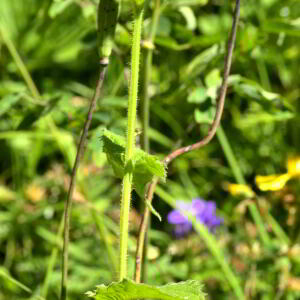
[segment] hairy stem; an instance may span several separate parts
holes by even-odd
[[[99,77],[94,95],[91,101],[88,113],[80,139],[80,141],[77,148],[77,152],[75,161],[71,176],[71,180],[68,193],[67,199],[65,203],[64,218],[64,236],[63,243],[62,266],[62,274],[61,293],[60,300],[66,300],[67,294],[68,265],[68,256],[69,236],[70,216],[72,203],[72,199],[73,193],[75,186],[75,182],[77,170],[79,166],[80,160],[84,152],[84,145],[92,119],[93,112],[96,106],[97,100],[99,98],[102,86],[109,61],[108,58],[105,58],[100,61],[100,72]]]
[[[131,198],[133,173],[132,172],[133,157],[135,150],[135,135],[136,121],[137,99],[138,90],[139,72],[140,50],[141,33],[143,16],[143,8],[135,9],[134,19],[133,38],[131,62],[131,74],[129,94],[128,105],[128,119],[127,136],[125,158],[125,166],[126,172],[123,179],[123,183],[120,218],[120,253],[119,276],[120,281],[127,276],[127,258],[129,219],[130,202]]]
[[[232,28],[228,43],[228,47],[227,54],[225,59],[224,72],[222,84],[220,88],[218,97],[216,114],[214,120],[210,129],[206,137],[205,137],[198,142],[194,144],[184,147],[178,149],[172,152],[166,156],[163,162],[167,165],[174,159],[179,156],[183,154],[200,148],[204,146],[210,142],[215,135],[216,131],[219,126],[224,107],[225,99],[228,83],[228,79],[230,71],[237,30],[240,12],[240,0],[236,0],[236,5],[233,20]],[[138,241],[137,242],[137,249],[143,249],[145,230],[147,229],[148,219],[150,213],[148,208],[146,206],[144,216],[140,225]],[[151,203],[153,196],[158,180],[154,179],[149,186],[147,194],[145,200]],[[143,253],[142,252],[137,254],[136,265],[136,272],[135,281],[140,282],[140,273],[142,257]]]

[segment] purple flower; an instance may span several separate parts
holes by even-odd
[[[192,202],[177,201],[176,205],[178,209],[171,211],[168,215],[168,222],[175,225],[175,229],[174,232],[177,237],[181,237],[183,236],[192,230],[192,224],[187,217],[182,214],[181,211],[186,211],[195,216],[197,220],[206,226],[211,232],[215,231],[216,227],[220,226],[223,222],[223,219],[217,216],[216,215],[216,206],[215,202],[211,201],[206,201],[200,198],[192,199]]]

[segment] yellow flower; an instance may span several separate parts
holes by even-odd
[[[256,176],[255,181],[256,179],[256,183],[260,190],[264,191],[268,191],[268,190],[272,191],[276,191],[281,189],[285,186],[286,182],[292,178],[292,175],[288,173],[279,175],[259,176]]]
[[[300,157],[292,157],[288,159],[287,164],[287,169],[289,174],[293,174],[293,176],[299,176],[300,174]]]
[[[265,191],[276,191],[282,189],[289,180],[295,177],[300,176],[300,157],[290,157],[287,162],[287,173],[275,175],[262,176],[260,175],[256,176],[255,180],[257,185],[260,190]]]
[[[247,185],[243,184],[232,184],[230,183],[226,185],[226,188],[231,195],[236,196],[242,195],[248,197],[253,198],[255,195],[254,191]]]

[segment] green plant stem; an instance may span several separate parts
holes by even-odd
[[[270,225],[274,233],[277,237],[283,244],[290,245],[291,243],[291,242],[288,236],[281,227],[278,223],[270,213],[268,213],[266,217],[267,219],[267,221]]]
[[[51,253],[51,256],[50,256],[44,281],[42,288],[42,295],[46,300],[49,288],[50,281],[57,258],[59,250],[59,246],[57,245],[55,245]],[[63,216],[60,222],[59,227],[56,238],[57,242],[58,244],[60,240],[63,232],[64,224],[64,219]]]
[[[149,127],[150,99],[148,91],[149,91],[149,86],[151,82],[152,65],[153,55],[153,49],[150,47],[145,50],[144,65],[142,77],[143,77],[142,84],[141,102],[142,114],[142,130],[141,141],[142,147],[145,151],[149,153],[150,148],[149,141],[149,136],[148,131]],[[149,36],[148,35],[147,42],[151,45],[153,45],[154,39],[156,34],[160,13],[160,0],[156,0],[154,9],[152,19]]]
[[[103,220],[102,216],[99,216],[95,209],[92,209],[91,212],[92,212],[92,216],[95,222],[101,238],[103,241],[107,251],[111,264],[113,268],[114,273],[116,274],[118,269],[117,266],[117,256],[115,252],[115,249],[112,247],[110,239],[108,234],[109,234],[107,229],[103,221]]]
[[[136,121],[137,99],[138,90],[139,72],[140,50],[141,35],[143,15],[143,8],[136,8],[134,14],[133,42],[132,46],[131,67],[131,75],[128,105],[128,119],[127,136],[125,158],[125,165],[126,172],[123,179],[123,183],[120,218],[120,246],[119,277],[120,281],[127,277],[127,258],[129,219],[130,202],[131,198],[133,173],[132,170],[133,158],[135,150],[135,135]]]
[[[238,184],[246,184],[246,181],[244,177],[237,161],[234,154],[226,135],[221,125],[220,125],[218,129],[216,134],[223,151],[226,158],[231,168],[233,174]]]
[[[216,134],[222,148],[225,156],[231,169],[238,184],[246,184],[246,181],[243,175],[239,165],[225,133],[221,125],[218,129]],[[251,202],[249,206],[250,213],[258,229],[259,234],[262,241],[266,247],[270,249],[272,246],[272,242],[270,237],[266,229],[258,209],[255,203]]]
[[[77,152],[75,161],[74,166],[72,171],[71,180],[68,193],[67,199],[65,204],[64,217],[64,237],[63,242],[62,265],[62,271],[61,294],[60,300],[66,300],[67,296],[67,289],[68,267],[68,256],[69,236],[70,216],[72,203],[72,199],[73,193],[75,186],[76,175],[79,165],[81,157],[84,151],[84,145],[92,119],[93,112],[96,106],[97,100],[99,98],[102,86],[109,61],[108,58],[100,60],[100,72],[99,77],[95,91],[94,95],[91,101],[89,110],[80,139],[80,141],[77,148]]]
[[[0,278],[3,278],[9,281],[14,285],[18,287],[24,291],[25,291],[30,294],[32,293],[32,290],[28,287],[19,281],[13,278],[8,272],[9,271],[2,267],[0,269]]]
[[[31,93],[33,97],[37,100],[41,98],[40,94],[35,84],[30,75],[30,74],[21,58],[17,50],[9,36],[9,35],[1,25],[0,30],[0,32],[2,36],[3,40],[7,47],[19,70]]]
[[[258,58],[256,59],[258,71],[261,83],[264,89],[268,90],[266,91],[270,91],[272,90],[270,81],[268,73],[265,62],[263,58]]]

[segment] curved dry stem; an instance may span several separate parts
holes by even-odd
[[[232,60],[233,53],[236,37],[237,29],[240,13],[240,0],[236,0],[236,5],[233,20],[232,28],[229,39],[228,44],[227,54],[225,60],[223,79],[222,84],[220,88],[219,93],[217,104],[217,108],[215,117],[211,127],[207,135],[202,139],[198,142],[191,145],[180,148],[172,152],[164,158],[163,162],[167,165],[173,160],[179,156],[185,153],[195,150],[199,149],[209,143],[215,135],[221,119],[223,112],[230,71]],[[139,230],[139,234],[137,242],[136,258],[135,273],[135,281],[140,283],[141,277],[141,266],[143,254],[144,240],[145,235],[147,228],[148,221],[150,212],[148,207],[146,205],[144,215],[141,222]],[[155,189],[158,180],[154,179],[150,184],[147,190],[146,198],[145,200],[151,203]]]
[[[76,174],[79,166],[80,160],[84,152],[84,145],[92,119],[93,112],[96,106],[97,100],[99,98],[102,86],[109,61],[108,58],[105,58],[100,61],[100,72],[99,77],[93,98],[92,98],[87,116],[77,149],[77,152],[75,161],[71,176],[71,180],[65,205],[64,216],[64,235],[63,242],[62,265],[62,274],[61,293],[60,300],[66,300],[67,294],[67,288],[68,266],[68,257],[69,235],[70,217],[72,202],[72,198],[75,186]]]

